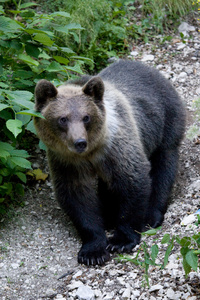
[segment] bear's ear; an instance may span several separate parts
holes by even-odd
[[[44,79],[41,79],[37,84],[35,90],[35,107],[36,111],[41,111],[41,110],[46,103],[49,98],[54,98],[56,97],[58,92],[55,86],[50,82]]]
[[[104,84],[101,78],[96,76],[95,76],[86,83],[83,88],[83,92],[87,95],[94,97],[95,101],[98,102],[99,102],[103,100],[104,90]]]

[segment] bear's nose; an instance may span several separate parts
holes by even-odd
[[[75,148],[77,151],[77,152],[81,153],[84,152],[85,148],[86,150],[87,145],[87,141],[83,139],[79,139],[77,140],[76,140],[74,144]]]

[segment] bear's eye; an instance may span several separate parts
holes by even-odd
[[[60,125],[66,125],[68,122],[68,118],[66,117],[62,117],[58,119],[60,120],[58,121]]]
[[[85,117],[84,115],[83,122],[86,124],[90,122],[90,116],[86,115]]]

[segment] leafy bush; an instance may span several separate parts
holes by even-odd
[[[148,40],[172,25],[175,19],[193,9],[192,1],[188,0],[152,0],[141,0],[137,1],[123,0],[114,0],[110,1],[104,0],[87,0],[83,1],[75,0],[62,1],[40,0],[43,10],[48,10],[52,11],[59,9],[69,12],[73,22],[78,23],[85,29],[74,33],[70,36],[66,36],[62,41],[80,55],[86,56],[94,60],[95,65],[90,65],[90,71],[102,69],[107,63],[108,58],[113,56],[122,57],[128,52],[129,46],[135,40],[148,42]]]
[[[163,263],[159,264],[155,263],[159,253],[159,248],[156,242],[157,239],[154,240],[153,244],[149,250],[147,245],[145,241],[142,242],[135,256],[134,257],[130,256],[121,255],[116,259],[122,262],[129,261],[144,270],[144,283],[142,284],[149,286],[149,266],[155,266],[159,268],[164,269],[168,263],[168,259],[174,248],[178,246],[180,251],[180,255],[182,256],[182,263],[186,278],[192,270],[197,272],[198,268],[200,268],[200,262],[199,258],[200,254],[200,231],[199,233],[200,216],[197,215],[199,221],[195,224],[197,230],[194,230],[194,234],[191,236],[186,236],[180,237],[179,235],[175,235],[171,237],[169,234],[165,234],[162,239],[161,242],[162,245],[167,245],[164,258]],[[152,236],[156,234],[161,227],[155,229],[151,229],[141,234],[144,236]]]
[[[71,48],[59,46],[60,40],[59,33],[62,37],[69,35],[77,30],[83,30],[79,24],[70,23],[70,15],[66,12],[56,12],[49,14],[36,13],[36,11],[30,8],[37,6],[35,3],[19,3],[16,7],[11,9],[6,0],[1,0],[4,6],[0,6],[0,132],[1,136],[0,151],[0,214],[5,213],[5,208],[9,199],[15,199],[17,193],[23,196],[23,188],[19,183],[15,184],[18,179],[23,183],[26,183],[26,179],[25,170],[31,168],[31,163],[26,159],[30,156],[24,149],[23,151],[25,128],[34,132],[31,116],[42,116],[34,111],[33,95],[34,87],[37,81],[42,78],[49,80],[54,80],[55,85],[59,84],[69,78],[70,74],[82,73],[82,69],[84,62],[91,63],[90,59],[80,58]],[[65,27],[57,23],[58,19],[65,19]]]
[[[57,8],[69,12],[73,22],[81,24],[81,26],[86,29],[73,34],[74,41],[70,36],[66,36],[63,42],[68,45],[80,55],[86,56],[95,61],[95,66],[90,66],[90,69],[100,70],[107,64],[108,57],[125,55],[128,46],[127,41],[128,37],[126,28],[128,20],[126,16],[127,7],[127,3],[135,1],[130,1],[122,0],[118,1],[116,0],[112,1],[102,0],[92,0],[78,1],[80,0],[58,1],[53,2],[50,0],[45,1],[43,0],[39,0],[42,5],[43,9],[49,9],[52,11]]]

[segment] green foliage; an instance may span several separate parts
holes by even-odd
[[[70,12],[72,22],[80,24],[86,30],[78,30],[70,35],[66,36],[62,39],[62,43],[69,46],[80,55],[86,56],[94,61],[96,65],[89,65],[90,72],[94,67],[95,71],[103,68],[107,63],[108,58],[113,56],[118,57],[122,57],[126,54],[133,39],[135,40],[148,42],[153,37],[159,33],[163,33],[163,30],[170,27],[173,23],[180,16],[193,9],[192,1],[188,0],[152,0],[129,1],[127,0],[84,0],[86,1],[74,0],[62,1],[40,0],[41,5],[43,10],[54,11],[58,9]],[[65,25],[65,20],[60,20],[61,24]]]
[[[95,61],[95,66],[90,65],[90,69],[94,68],[96,69],[102,69],[107,63],[108,58],[113,56],[117,57],[126,53],[127,47],[128,32],[126,28],[128,20],[126,15],[127,5],[129,2],[133,3],[134,1],[128,1],[122,0],[118,1],[96,0],[88,0],[82,1],[76,0],[62,1],[55,1],[53,4],[51,0],[45,1],[41,0],[42,6],[46,9],[53,11],[59,7],[61,9],[70,13],[73,22],[81,24],[81,25],[85,30],[75,32],[73,35],[65,37],[62,41],[69,46],[80,55],[86,56]]]
[[[9,200],[15,198],[16,194],[21,195],[23,190],[18,180],[26,184],[25,170],[31,168],[31,163],[26,159],[29,157],[26,151],[21,149],[24,144],[24,136],[26,133],[26,128],[34,132],[31,119],[32,115],[42,117],[41,114],[34,111],[33,94],[35,85],[39,79],[44,78],[48,80],[54,80],[55,85],[60,84],[71,76],[72,72],[82,74],[82,69],[85,63],[91,63],[91,61],[79,56],[70,48],[61,46],[61,38],[84,29],[78,24],[70,23],[70,14],[66,12],[61,12],[57,11],[50,14],[37,13],[33,8],[37,3],[21,3],[17,4],[14,0],[15,7],[9,2],[2,0],[0,8],[0,132],[1,136],[0,151],[0,215],[4,213]],[[61,26],[58,20],[65,20],[65,26]]]
[[[170,237],[170,234],[165,234],[162,239],[161,242],[162,245],[167,245],[163,262],[162,264],[157,264],[156,259],[159,253],[159,248],[156,242],[157,239],[154,240],[153,244],[150,249],[150,251],[145,241],[142,242],[135,256],[134,257],[130,256],[120,255],[116,259],[122,262],[129,261],[143,269],[144,273],[144,279],[145,279],[144,283],[149,287],[149,266],[151,265],[160,268],[165,268],[168,263],[168,260],[171,253],[175,246],[179,246],[182,259],[183,268],[185,272],[186,278],[192,270],[197,271],[200,266],[200,259],[199,261],[200,253],[200,233],[198,229],[200,222],[200,216],[198,216],[198,221],[196,224],[197,228],[197,232],[196,232],[191,236],[185,236],[181,238],[177,235]],[[155,229],[151,229],[141,234],[144,236],[149,236],[156,235],[157,232],[161,227]]]

